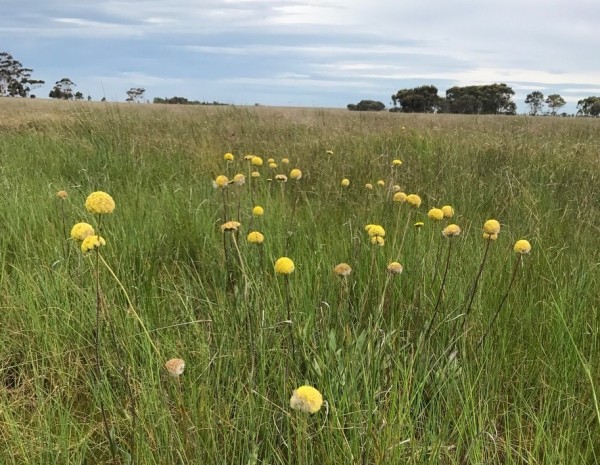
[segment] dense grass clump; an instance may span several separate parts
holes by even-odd
[[[0,463],[138,463],[335,464],[596,463],[600,452],[600,412],[597,398],[599,321],[600,125],[591,119],[378,114],[360,114],[331,110],[76,104],[0,100],[0,182],[4,196],[0,240]],[[85,255],[70,233],[73,224],[87,222],[106,243],[95,240]],[[89,193],[108,192],[117,206],[112,213],[85,208]]]

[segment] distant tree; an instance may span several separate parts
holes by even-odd
[[[74,98],[73,89],[76,85],[68,78],[63,78],[60,80],[55,82],[54,88],[50,91],[49,96],[51,98],[70,100]]]
[[[515,91],[504,83],[488,85],[459,87],[457,86],[451,88],[446,91],[446,97],[449,113],[478,114],[503,114],[512,115],[516,114],[516,105],[512,100]]]
[[[83,94],[79,91],[75,93],[74,98],[77,100],[83,100],[84,98]]]
[[[87,99],[88,102],[92,100],[92,98],[90,94],[89,96],[88,94]]]
[[[433,113],[439,111],[442,106],[443,99],[438,96],[438,89],[432,85],[428,85],[409,89],[402,89],[392,96],[395,108],[397,103],[401,106],[402,112],[409,113]]]
[[[367,100],[362,100],[357,104],[348,104],[347,106],[348,110],[353,111],[381,111],[385,109],[385,104],[379,101]]]
[[[551,110],[551,114],[555,116],[560,108],[562,108],[566,103],[566,101],[558,94],[552,94],[547,97],[545,101],[548,106]]]
[[[26,68],[8,52],[0,52],[0,97],[28,97],[31,90],[45,83],[45,81],[41,80],[32,79],[31,74],[34,71],[30,68]]]
[[[535,116],[540,113],[543,107],[544,103],[544,96],[542,92],[538,91],[534,91],[526,96],[525,102],[530,108],[530,115]]]
[[[590,96],[577,102],[577,114],[584,116],[591,116],[596,117],[600,116],[600,97]]]
[[[106,102],[106,97],[102,97],[101,102]]]
[[[144,88],[132,88],[125,93],[129,96],[126,100],[128,102],[132,102],[139,103],[144,98],[145,90]]]

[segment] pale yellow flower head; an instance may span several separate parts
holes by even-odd
[[[275,263],[274,268],[276,273],[281,274],[288,275],[294,272],[295,266],[293,262],[290,258],[286,257],[280,257]]]
[[[261,176],[259,171],[254,171],[251,173],[251,177],[254,178],[259,178]]]
[[[385,237],[385,231],[383,227],[379,225],[367,225],[369,229],[365,229],[370,237],[380,236],[381,237]]]
[[[67,199],[68,195],[67,191],[61,190],[56,193],[56,194],[59,199],[63,200]]]
[[[214,181],[214,186],[222,188],[227,186],[229,182],[229,180],[227,176],[223,175],[218,175]]]
[[[290,162],[288,158],[283,158],[281,161],[282,164],[289,164]]]
[[[419,229],[424,226],[424,222],[420,221],[414,223],[414,228],[415,226],[418,230]]]
[[[523,254],[521,255],[530,253],[531,249],[531,245],[527,240],[523,239],[521,239],[516,242],[514,246],[514,250],[516,253]]]
[[[342,178],[341,185],[343,187],[348,187],[350,184],[350,180],[346,178],[344,178],[343,180]]]
[[[373,245],[384,246],[385,244],[385,239],[381,236],[374,236],[370,237],[371,242]]]
[[[484,231],[483,236],[484,239],[493,241],[497,240],[498,236],[498,234],[489,234],[485,232]]]
[[[428,213],[428,217],[433,220],[438,221],[442,220],[444,218],[444,214],[442,210],[437,208],[431,208]]]
[[[85,238],[82,242],[81,247],[82,252],[85,254],[101,246],[105,246],[106,244],[105,240],[101,237],[96,235],[90,235]]]
[[[235,221],[230,221],[223,223],[221,226],[221,230],[222,232],[233,231],[237,231],[238,229],[241,225],[239,222]]]
[[[393,185],[392,188],[392,192],[397,193],[401,191],[402,190],[400,186],[398,185]]]
[[[385,181],[383,180],[378,180],[377,183],[378,186],[383,187],[385,186]]]
[[[416,194],[409,194],[406,198],[406,202],[413,206],[417,208],[420,207],[422,201],[420,197]]]
[[[169,360],[165,363],[165,367],[170,376],[177,377],[183,374],[185,367],[185,363],[183,359],[178,358],[174,358]]]
[[[442,234],[447,237],[457,236],[460,235],[461,231],[459,226],[455,224],[450,224],[450,225],[443,229]]]
[[[229,153],[225,153],[223,157],[225,161],[232,161],[234,160],[234,156],[233,154],[228,152]]]
[[[263,159],[257,156],[253,156],[250,161],[251,164],[255,166],[262,166],[263,164]]]
[[[273,162],[270,162],[268,165],[270,169],[274,169],[278,167],[277,163]]]
[[[81,222],[76,224],[72,227],[70,235],[72,239],[79,241],[83,241],[86,237],[91,236],[95,234],[94,228],[88,223]]]
[[[261,216],[264,214],[264,210],[263,207],[256,205],[252,210],[252,214],[255,216]]]
[[[491,220],[488,220],[484,223],[483,228],[484,233],[490,234],[497,234],[500,232],[500,228],[501,228],[500,224],[497,220],[493,219],[489,219]]]
[[[371,190],[373,189],[373,185],[370,183],[366,183],[365,186],[366,189]]]
[[[304,385],[293,391],[293,394],[290,400],[290,406],[292,409],[301,411],[307,413],[313,414],[317,412],[321,409],[323,402],[323,398],[320,392],[316,389],[308,385]]]
[[[248,154],[244,156],[244,160],[247,160],[245,161],[251,162],[251,161],[254,156],[255,155],[249,154]]]
[[[267,163],[275,163],[275,162],[274,158],[269,158],[267,161]]]
[[[261,233],[257,231],[253,231],[248,234],[247,239],[248,242],[254,244],[260,244],[264,242],[264,235]]]
[[[240,186],[244,184],[245,182],[245,177],[243,174],[239,173],[234,176],[233,181],[235,185]]]
[[[326,154],[331,155],[335,154],[334,153],[333,150],[326,150]]]
[[[350,275],[352,271],[352,268],[346,263],[340,263],[334,267],[334,273],[338,276],[342,277],[346,277]]]
[[[407,195],[403,192],[396,192],[393,197],[393,201],[398,202],[405,202],[407,198]]]
[[[402,161],[398,159],[394,159],[392,162],[392,166],[400,166],[402,163]]]
[[[85,206],[87,210],[91,213],[98,214],[108,214],[113,212],[115,208],[115,203],[113,199],[110,195],[105,192],[100,191],[96,191],[88,196],[85,202]]]
[[[287,182],[288,179],[286,175],[280,174],[279,174],[275,176],[275,180],[279,182]]]
[[[391,262],[387,267],[386,271],[389,273],[394,274],[401,274],[403,271],[403,266],[398,262]]]
[[[290,178],[296,180],[297,180],[301,179],[302,175],[302,171],[301,170],[296,168],[297,169],[292,169],[290,172]]]
[[[447,206],[443,206],[441,210],[446,218],[451,218],[454,214],[454,210],[452,206],[446,205]]]

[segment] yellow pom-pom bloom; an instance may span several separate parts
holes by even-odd
[[[251,161],[254,156],[254,155],[249,154],[244,156],[244,160],[249,161],[247,162],[251,162]]]
[[[527,240],[521,239],[516,242],[514,246],[514,250],[516,253],[523,254],[528,254],[531,250],[531,245]]]
[[[417,208],[420,207],[422,201],[420,197],[416,194],[409,194],[406,198],[406,202],[413,206]]]
[[[484,233],[490,234],[498,234],[500,231],[500,224],[497,220],[493,219],[489,219],[491,220],[488,220],[484,223],[483,228]]]
[[[321,393],[316,389],[308,385],[304,385],[293,391],[293,394],[290,400],[290,406],[292,409],[301,411],[307,413],[313,414],[319,411],[323,403],[323,399]]]
[[[342,178],[341,185],[343,187],[348,187],[350,184],[350,180],[346,178],[344,178],[343,180]]]
[[[113,212],[115,208],[115,203],[113,199],[110,195],[105,192],[100,191],[96,191],[88,196],[85,202],[85,206],[88,211],[95,214],[108,214]]]
[[[71,238],[78,241],[82,241],[86,238],[95,234],[94,228],[90,224],[82,222],[83,223],[78,223],[74,225],[72,229],[70,234]]]
[[[385,186],[385,181],[383,180],[378,180],[377,183],[378,186],[383,187]]]
[[[289,164],[290,162],[288,158],[283,158],[281,161],[282,164]]]
[[[254,171],[251,173],[251,177],[254,178],[259,178],[261,176],[259,172],[258,171]]]
[[[217,187],[225,187],[228,185],[229,181],[228,177],[224,175],[218,175],[214,182],[214,186]]]
[[[373,185],[370,183],[366,183],[365,186],[366,189],[371,190],[373,189]]]
[[[381,236],[372,236],[370,239],[372,244],[375,245],[384,246],[385,244],[385,239]]]
[[[287,257],[280,257],[275,263],[274,268],[276,273],[281,274],[288,275],[294,272],[295,268],[293,261]]]
[[[401,187],[398,185],[393,185],[392,188],[392,192],[396,193],[401,191]]]
[[[290,172],[290,178],[296,180],[297,180],[301,179],[302,175],[302,174],[301,170],[296,168],[297,169],[292,169]]]
[[[255,216],[261,216],[264,214],[264,210],[263,207],[256,205],[252,210],[252,214]]]
[[[399,263],[397,262],[391,262],[387,267],[387,272],[393,274],[401,274],[403,270],[403,266]]]
[[[268,166],[269,166],[270,169],[274,169],[277,168],[278,164],[277,166],[277,163],[273,162],[270,162]]]
[[[331,155],[335,154],[334,153],[333,150],[328,150],[327,149],[326,154]]]
[[[264,242],[264,235],[261,233],[257,231],[253,231],[248,234],[247,239],[248,242],[254,244],[260,244]]]
[[[287,176],[282,174],[279,174],[275,176],[275,180],[279,182],[287,182]]]
[[[68,193],[66,191],[62,190],[61,190],[56,193],[58,194],[56,194],[59,199],[64,200],[68,197]]]
[[[345,277],[351,274],[352,270],[352,268],[346,263],[340,263],[334,267],[334,273],[339,276],[341,277]]]
[[[269,158],[267,161],[267,163],[275,163],[275,162],[274,158]]]
[[[414,222],[414,226],[418,229],[419,229],[424,226],[424,223],[420,221],[415,223]]]
[[[229,221],[227,222],[222,224],[221,226],[221,230],[222,232],[233,231],[237,231],[238,229],[241,225],[239,222],[235,221]]]
[[[498,234],[489,234],[484,232],[483,235],[483,237],[484,239],[493,241],[497,240],[498,236]]]
[[[438,221],[442,220],[444,218],[444,214],[442,210],[437,208],[431,208],[428,213],[428,217],[433,220]]]
[[[240,186],[244,184],[245,182],[245,177],[243,174],[239,173],[234,176],[233,181],[235,185]]]
[[[459,226],[455,224],[450,224],[450,225],[443,229],[442,234],[447,237],[457,236],[460,235],[461,231]]]
[[[393,201],[398,202],[405,202],[407,198],[407,195],[403,192],[396,192],[393,197]]]
[[[449,218],[451,218],[454,214],[454,210],[452,206],[446,205],[447,206],[443,206],[441,209],[444,215],[444,217]]]
[[[381,237],[385,237],[385,231],[383,227],[379,225],[367,225],[369,229],[365,229],[370,237],[374,237],[378,236]]]
[[[253,156],[250,161],[251,164],[255,166],[262,166],[263,164],[263,159],[257,156]]]
[[[165,368],[169,374],[174,377],[177,377],[184,373],[185,365],[185,361],[179,358],[174,358],[169,360],[165,364]]]
[[[234,155],[231,153],[225,153],[223,157],[224,157],[224,160],[229,161],[233,161],[234,159]]]
[[[402,163],[402,161],[398,159],[394,159],[392,162],[392,166],[400,166]]]
[[[81,249],[84,254],[102,246],[106,245],[104,238],[96,235],[87,236],[83,241],[81,245]]]

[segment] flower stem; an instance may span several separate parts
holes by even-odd
[[[429,335],[436,317],[440,308],[440,304],[448,272],[450,261],[452,246],[452,237],[449,237],[447,257],[441,285],[438,294],[432,317],[424,334],[423,340],[426,340]]]

